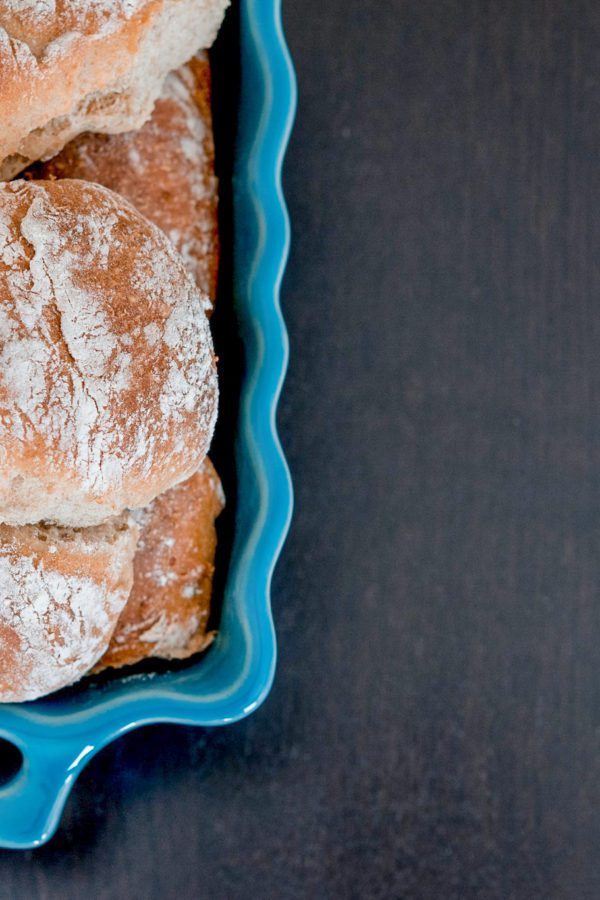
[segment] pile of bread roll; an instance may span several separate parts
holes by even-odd
[[[0,0],[0,575],[0,702],[31,700],[70,685],[88,673],[132,664],[148,657],[183,658],[206,648],[212,637],[208,624],[216,541],[215,520],[225,503],[219,479],[207,456],[216,419],[218,394],[215,355],[208,321],[214,302],[218,259],[217,198],[210,107],[210,72],[207,56],[229,0]]]

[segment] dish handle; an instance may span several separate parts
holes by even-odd
[[[22,756],[22,765],[13,778],[0,789],[0,845],[9,848],[21,849],[37,847],[44,843],[54,834],[67,798],[78,774],[95,751],[94,746],[58,738],[50,738],[28,744],[15,741],[11,735],[0,734],[1,738],[8,741],[19,750]]]

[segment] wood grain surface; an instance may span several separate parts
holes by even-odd
[[[300,81],[299,113],[284,180],[294,223],[294,246],[283,295],[293,354],[279,419],[296,486],[296,516],[273,588],[281,655],[275,687],[264,707],[249,720],[222,730],[157,727],[132,734],[101,753],[79,778],[56,840],[38,852],[0,853],[0,895],[7,898],[231,900],[425,898],[457,900],[598,898],[600,889],[600,4],[591,0],[359,0],[286,0],[283,14]],[[226,97],[236,45],[233,18],[218,47],[217,96]]]

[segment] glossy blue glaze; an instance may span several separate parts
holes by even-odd
[[[70,789],[86,762],[109,741],[141,725],[163,722],[219,726],[253,713],[268,694],[275,670],[276,648],[270,605],[270,579],[289,526],[292,504],[291,481],[276,432],[275,413],[288,358],[287,336],[279,305],[279,288],[289,249],[289,225],[280,183],[281,167],[295,110],[296,92],[292,67],[282,31],[279,0],[241,0],[242,89],[234,181],[236,235],[234,253],[235,302],[247,360],[247,376],[243,387],[237,444],[238,498],[236,532],[218,640],[204,659],[183,671],[117,679],[104,684],[83,686],[59,696],[28,704],[0,706],[0,736],[15,743],[23,752],[24,766],[14,781],[0,790],[0,847],[25,848],[41,845],[53,835]]]

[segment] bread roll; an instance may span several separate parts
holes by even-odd
[[[175,659],[185,658],[207,647],[213,636],[206,628],[209,615],[216,544],[215,520],[223,508],[224,498],[219,477],[207,458],[201,468],[192,478],[155,499],[148,508],[135,514],[141,531],[134,563],[134,584],[130,597],[117,625],[106,653],[97,665],[96,670],[133,664],[148,657]]]
[[[117,135],[85,133],[73,140],[53,159],[36,165],[26,173],[26,177],[48,179],[75,178],[98,183],[119,193],[166,233],[179,251],[201,290],[214,302],[218,263],[217,184],[214,172],[214,149],[210,100],[210,69],[207,54],[202,53],[175,72],[168,75],[150,118],[141,129]]]
[[[209,446],[217,410],[217,386],[214,354],[202,298],[168,239],[123,199],[102,187],[65,179],[57,182],[14,182],[0,185],[0,521],[20,525],[45,520],[67,525],[91,526],[127,508],[145,507],[155,496],[191,476],[198,468]]]
[[[85,674],[103,654],[130,592],[133,579],[133,558],[139,531],[137,525],[125,514],[93,529],[73,529],[44,525],[14,527],[0,524],[0,702],[15,702],[34,699],[69,685]]]
[[[10,179],[34,160],[50,158],[71,139],[84,131],[116,133],[139,128],[149,116],[167,72],[180,66],[199,49],[211,46],[229,0],[74,0],[0,0],[0,179]]]

